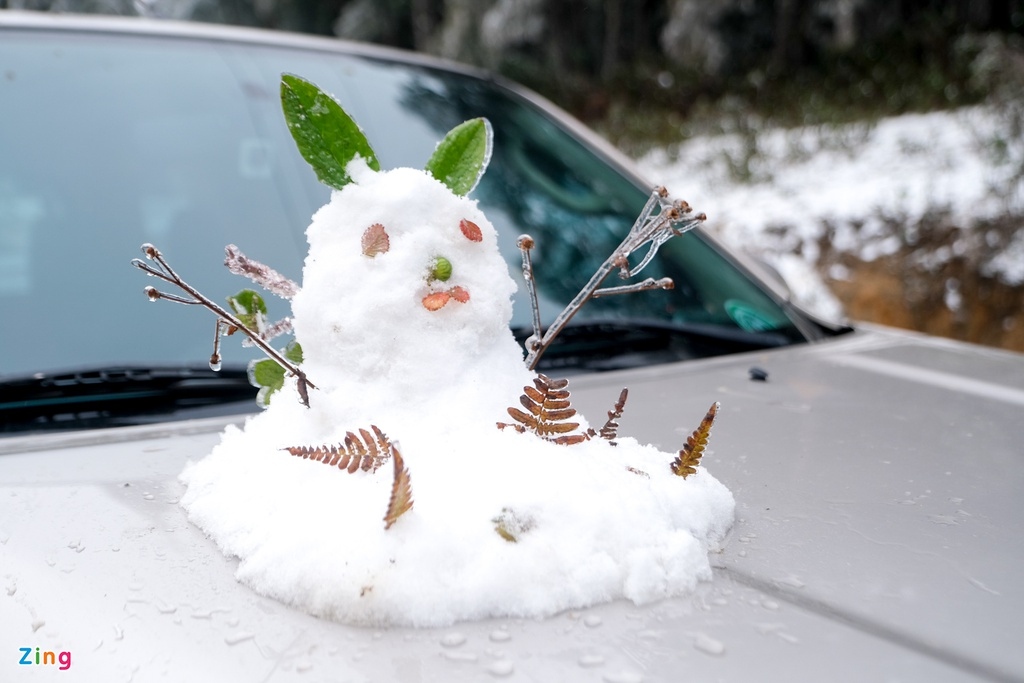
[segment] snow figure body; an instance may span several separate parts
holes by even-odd
[[[188,467],[182,477],[189,488],[182,500],[191,520],[206,531],[226,553],[240,558],[237,577],[254,589],[316,615],[351,623],[429,625],[496,616],[542,616],[622,597],[641,603],[692,590],[697,580],[711,578],[707,554],[732,525],[733,496],[703,469],[685,480],[670,471],[671,455],[624,437],[615,444],[596,437],[571,447],[496,425],[536,376],[523,366],[523,353],[508,329],[514,284],[498,251],[495,230],[473,201],[455,195],[428,174],[406,168],[377,173],[357,162],[350,167],[353,178],[313,219],[301,291],[293,299],[294,329],[305,355],[304,369],[317,385],[307,409],[289,386],[241,429],[230,428],[209,457]],[[289,456],[286,447],[342,443],[348,432],[377,425],[397,446],[411,475],[414,507],[386,529],[382,519],[392,486],[392,467],[350,473],[320,462]]]

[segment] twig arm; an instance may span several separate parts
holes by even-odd
[[[530,300],[532,315],[533,333],[526,341],[526,348],[529,353],[539,345],[541,338],[541,325],[538,299],[530,252],[535,243],[532,237],[524,234],[518,238],[517,243],[522,255],[522,270]]]
[[[141,247],[146,258],[157,263],[157,268],[139,259],[132,259],[132,265],[149,274],[176,286],[193,298],[191,300],[172,294],[163,293],[151,286],[145,288],[145,292],[151,301],[163,299],[189,305],[201,305],[219,317],[216,331],[219,338],[221,324],[236,328],[248,337],[250,341],[272,359],[287,370],[290,374],[298,378],[298,389],[302,403],[309,407],[308,388],[317,388],[306,376],[304,372],[275,349],[234,315],[207,297],[183,280],[170,266],[156,247],[147,243]],[[219,363],[219,344],[215,341],[214,353],[211,357],[211,367]]]
[[[541,356],[578,311],[590,298],[643,291],[656,288],[669,289],[673,286],[671,279],[665,278],[658,280],[650,279],[631,285],[601,289],[602,284],[612,271],[618,269],[621,278],[626,279],[636,275],[649,264],[662,244],[672,237],[680,235],[696,227],[707,218],[704,214],[688,217],[692,210],[685,201],[669,201],[667,189],[658,186],[652,193],[623,241],[601,265],[588,282],[559,315],[543,335],[539,335],[540,323],[531,265],[527,281],[534,313],[534,335],[527,340],[525,361],[528,368],[534,370]],[[651,248],[635,268],[629,269],[629,256],[649,242]],[[524,276],[527,272],[528,251],[520,245],[524,255]]]
[[[674,283],[672,279],[667,277],[655,280],[654,278],[648,278],[638,283],[614,287],[610,287],[599,289],[593,292],[592,298],[597,298],[614,295],[641,292],[655,289],[670,290],[674,288]]]

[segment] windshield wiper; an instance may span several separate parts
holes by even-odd
[[[207,415],[237,413],[255,409],[256,390],[250,383],[244,366],[226,367],[217,373],[205,366],[96,366],[4,378],[0,378],[0,432],[17,432],[38,429],[80,428],[144,423],[159,418],[166,420],[169,414],[182,413],[179,417],[187,417],[199,412]],[[247,400],[248,406],[222,407]]]
[[[795,328],[761,332],[748,332],[733,326],[704,323],[682,323],[643,319],[600,318],[577,321],[568,325],[541,358],[539,370],[612,370],[779,347],[805,341]],[[521,344],[533,330],[516,327],[513,332]]]

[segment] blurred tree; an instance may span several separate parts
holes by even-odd
[[[746,83],[760,88],[778,78],[793,78],[803,70],[845,70],[849,87],[895,72],[895,61],[948,71],[955,37],[966,32],[1000,32],[1020,35],[1024,26],[1024,0],[0,0],[0,8],[127,14],[250,25],[337,36],[409,48],[495,69],[543,92],[585,117],[603,116],[612,96],[650,97],[654,82],[677,93],[674,103],[669,92],[655,95],[681,108],[700,94],[719,95],[724,88]],[[881,64],[882,72],[872,73],[868,64]],[[901,78],[912,77],[901,65]]]

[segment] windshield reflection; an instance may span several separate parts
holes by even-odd
[[[0,337],[0,376],[100,364],[196,363],[208,357],[213,321],[184,307],[151,307],[141,292],[146,280],[127,264],[143,241],[157,244],[191,284],[220,300],[250,285],[222,268],[224,245],[231,243],[298,281],[306,249],[303,233],[312,215],[330,196],[298,154],[281,115],[277,93],[281,72],[299,73],[333,94],[364,128],[384,167],[423,166],[443,133],[469,117],[487,116],[496,132],[491,165],[474,195],[500,232],[500,244],[514,277],[521,280],[517,236],[529,232],[538,244],[533,254],[543,320],[551,321],[625,235],[650,191],[636,186],[532,104],[487,81],[430,68],[338,54],[261,46],[151,38],[36,33],[0,35],[0,62],[14,65],[0,85],[0,120],[18,135],[0,135],[0,312],[6,325]],[[633,316],[671,322],[701,322],[750,331],[779,330],[800,341],[784,312],[760,288],[698,236],[691,234],[668,242],[643,276],[674,278],[676,289],[592,301],[579,318]],[[226,349],[226,363],[244,363],[256,353],[236,346]],[[517,298],[513,325],[525,326],[531,317],[523,295]],[[270,299],[271,318],[287,315],[287,302]]]

